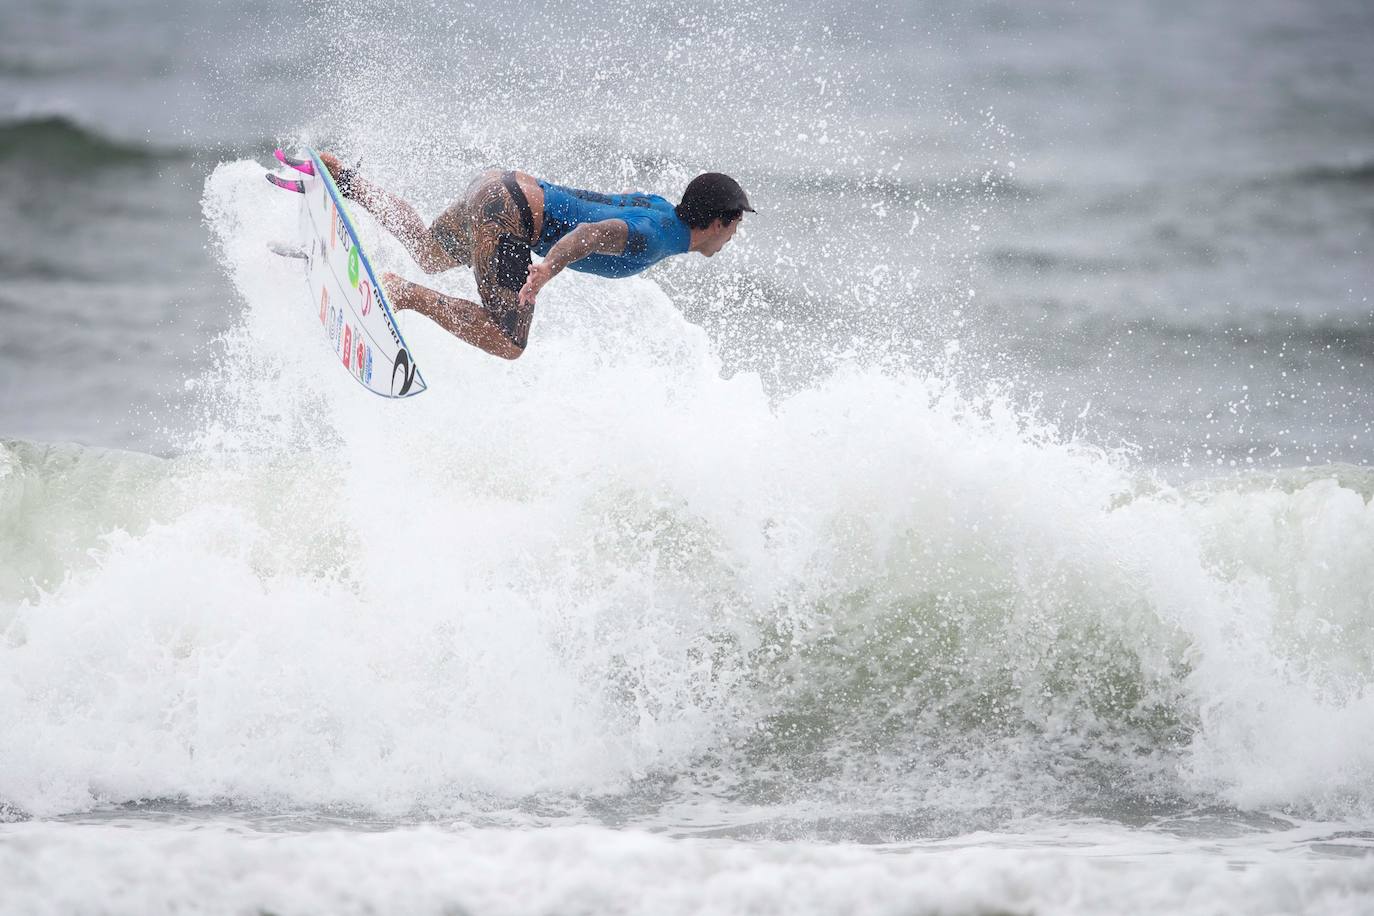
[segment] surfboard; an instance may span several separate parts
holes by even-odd
[[[317,313],[323,335],[343,367],[370,392],[389,398],[409,397],[428,389],[366,255],[339,190],[314,149],[306,148],[313,174],[300,169],[290,182],[269,174],[274,185],[301,193],[299,223],[303,247],[295,252],[272,247],[277,253],[303,260],[310,307]]]

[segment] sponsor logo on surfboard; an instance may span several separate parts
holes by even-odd
[[[356,376],[365,383],[370,382],[371,372],[371,348],[360,338],[356,341],[355,360],[353,369]]]
[[[346,251],[350,250],[353,246],[351,237],[346,225],[342,211],[338,206],[335,206],[333,211],[334,221],[334,227],[331,235],[336,235]]]
[[[398,351],[393,365],[392,386],[393,395],[403,395],[407,394],[414,380],[416,370],[416,366],[412,363],[406,350],[403,348]],[[397,373],[400,373],[400,386],[398,391],[397,384]]]

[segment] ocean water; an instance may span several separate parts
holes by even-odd
[[[70,0],[0,9],[0,597],[0,913],[1364,913],[1374,909],[1374,370],[1374,13],[1366,2],[934,4],[485,2],[424,7],[358,2],[191,4]],[[338,150],[432,216],[489,163],[584,187],[674,194],[698,170],[738,176],[758,210],[717,258],[682,257],[631,280],[562,275],[542,293],[528,352],[514,364],[485,357],[411,313],[400,319],[432,390],[395,404],[371,397],[332,364],[293,264],[266,253],[295,230],[295,201],[261,179],[272,147],[305,143]],[[356,216],[375,265],[471,296],[463,271],[425,278],[374,221]]]

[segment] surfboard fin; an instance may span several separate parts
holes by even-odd
[[[304,182],[300,180],[287,179],[272,173],[267,173],[265,176],[268,181],[275,186],[282,189],[304,194],[305,193]]]
[[[309,257],[304,248],[279,241],[271,241],[267,243],[267,248],[273,253],[279,256],[286,258],[308,260]]]
[[[314,176],[315,174],[314,163],[310,160],[305,160],[293,157],[286,154],[283,149],[279,148],[274,150],[274,157],[281,163],[307,175]]]

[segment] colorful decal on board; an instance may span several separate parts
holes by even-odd
[[[361,302],[361,314],[365,317],[370,313],[372,306],[372,289],[370,284],[366,280],[362,280],[358,285]]]

